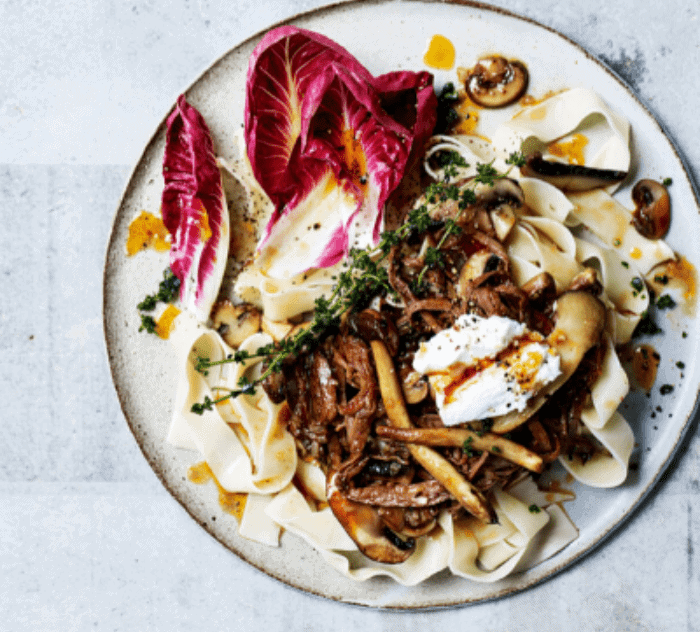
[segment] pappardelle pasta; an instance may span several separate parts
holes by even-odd
[[[239,535],[276,547],[283,529],[305,540],[335,569],[358,581],[383,574],[411,586],[444,569],[473,581],[492,582],[550,558],[578,536],[562,505],[569,495],[538,490],[537,477],[556,463],[582,484],[609,488],[625,482],[635,437],[618,408],[630,386],[615,348],[628,342],[649,307],[649,291],[637,282],[676,255],[664,241],[643,236],[632,223],[632,212],[612,196],[630,169],[629,124],[590,88],[569,89],[529,106],[511,105],[513,117],[493,130],[492,141],[434,125],[438,104],[428,73],[391,73],[375,79],[341,48],[319,35],[287,26],[266,36],[252,56],[249,83],[259,70],[271,92],[281,49],[292,69],[298,57],[338,66],[308,118],[285,143],[286,163],[278,160],[282,148],[268,138],[267,110],[248,93],[244,157],[235,162],[216,161],[205,123],[183,99],[168,123],[173,149],[166,148],[166,189],[180,198],[175,220],[164,201],[163,217],[173,237],[172,269],[192,306],[176,317],[169,338],[177,354],[179,377],[168,441],[176,447],[198,451],[224,490],[248,494],[239,526]],[[230,241],[226,191],[243,191],[230,215],[268,218],[255,255],[231,275],[224,274],[220,251],[207,255],[212,240]],[[205,175],[192,173],[193,191],[172,178],[177,142],[199,147],[212,166]],[[583,164],[562,163],[556,149],[584,133],[595,141]],[[296,82],[299,111],[308,112],[306,78]],[[338,102],[350,112],[339,124],[331,114]],[[208,178],[215,185],[209,198],[200,194]],[[387,174],[388,165],[400,165],[399,174]],[[383,149],[370,146],[381,137]]]

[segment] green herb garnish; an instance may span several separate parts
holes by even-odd
[[[665,187],[671,186],[673,182],[672,178],[668,177],[666,178],[664,178],[662,182]]]
[[[637,337],[641,335],[653,335],[662,333],[663,329],[659,328],[653,319],[647,311],[644,311],[639,322],[635,328],[632,337]]]
[[[665,395],[669,394],[674,391],[674,386],[670,384],[665,384],[661,386],[659,390],[661,395]]]
[[[149,315],[144,314],[140,314],[141,318],[141,325],[138,331],[146,331],[147,333],[156,334],[156,330],[157,324],[153,317]]]
[[[410,211],[405,222],[396,230],[383,232],[377,246],[363,249],[351,249],[344,271],[339,274],[330,297],[316,299],[313,318],[308,327],[302,329],[294,336],[260,348],[253,354],[238,351],[229,358],[214,362],[202,357],[195,362],[195,369],[204,375],[213,366],[233,362],[240,362],[252,358],[267,358],[266,369],[252,383],[243,377],[238,385],[241,389],[231,391],[220,398],[193,405],[191,411],[200,415],[214,405],[227,399],[251,392],[271,374],[280,370],[286,359],[299,353],[320,340],[330,330],[340,325],[342,315],[351,310],[360,309],[373,297],[388,294],[395,297],[385,262],[392,248],[412,234],[425,232],[433,223],[428,210],[433,205],[453,200],[458,202],[458,212],[454,217],[445,221],[441,237],[436,246],[426,250],[424,264],[414,284],[414,291],[422,291],[425,273],[431,268],[444,266],[442,247],[449,236],[459,233],[461,228],[457,223],[463,211],[477,200],[472,188],[461,189],[449,183],[450,176],[447,172],[445,181],[433,183],[427,188],[425,197],[428,202]],[[467,186],[472,187],[478,183],[491,185],[508,175],[497,171],[491,163],[476,165],[477,174]],[[457,154],[459,159],[451,157],[453,166],[464,159]]]
[[[177,299],[180,287],[180,281],[173,273],[170,268],[166,268],[163,273],[163,281],[160,282],[158,290],[155,294],[147,295],[141,302],[137,304],[137,308],[142,312],[147,311],[153,311],[159,302],[171,303]],[[140,314],[142,322],[139,331],[145,331],[149,333],[156,334],[156,324],[154,319],[150,315]]]
[[[660,309],[672,309],[676,307],[676,303],[670,295],[665,294],[658,299],[656,303],[656,307]]]
[[[634,290],[638,292],[642,291],[644,288],[644,283],[642,279],[638,277],[634,277],[631,281],[631,285]]]
[[[475,456],[473,450],[471,446],[473,441],[473,437],[469,436],[463,443],[462,447],[463,453],[464,453],[469,457]]]
[[[541,512],[541,508],[537,505],[535,504],[531,504],[528,508],[528,509],[531,513],[536,514]]]
[[[526,158],[522,152],[513,152],[505,161],[507,164],[519,167],[523,167],[526,163]]]

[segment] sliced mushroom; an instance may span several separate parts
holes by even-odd
[[[421,508],[419,509],[411,508],[381,507],[377,510],[387,526],[392,530],[406,537],[417,538],[428,533],[434,529],[437,523],[434,514],[437,508]]]
[[[230,347],[235,348],[239,347],[245,339],[260,331],[261,325],[261,314],[258,309],[248,304],[234,305],[229,301],[221,301],[214,305],[212,312],[213,327]]]
[[[602,293],[603,289],[602,285],[598,279],[597,273],[595,269],[587,266],[583,271],[576,275],[569,284],[568,291],[586,291],[595,295],[598,296]]]
[[[403,540],[387,527],[376,509],[369,505],[353,501],[346,497],[338,487],[339,477],[337,472],[328,476],[327,491],[328,503],[334,515],[344,529],[356,544],[361,552],[370,559],[380,562],[390,564],[401,563],[408,559],[415,549],[415,542],[411,540]]]
[[[427,381],[423,375],[415,371],[409,372],[401,383],[403,393],[406,403],[414,405],[424,400],[427,395],[429,390]]]
[[[444,446],[463,447],[466,443],[471,448],[496,453],[503,458],[538,473],[542,471],[544,464],[539,455],[516,443],[492,433],[479,433],[463,428],[422,428],[404,429],[385,426],[377,426],[377,434],[381,437],[397,441],[433,446]]]
[[[552,300],[556,297],[556,283],[550,272],[542,272],[531,279],[524,284],[521,289],[527,294],[529,301],[536,304],[546,303]]]
[[[632,189],[632,199],[636,206],[633,218],[633,223],[637,231],[646,238],[656,240],[664,237],[668,231],[670,224],[670,198],[666,187],[661,183],[647,179],[642,179]]]
[[[282,340],[291,332],[294,327],[295,326],[287,321],[274,321],[269,319],[263,315],[262,318],[262,331],[272,337],[275,342],[278,342]]]
[[[456,291],[459,296],[464,296],[469,282],[472,281],[485,273],[487,265],[492,258],[499,260],[497,256],[487,249],[482,249],[471,255],[464,264],[460,272],[456,288]]]
[[[555,307],[555,328],[547,337],[547,342],[560,357],[560,375],[536,395],[530,405],[521,412],[516,411],[494,418],[492,432],[502,434],[511,431],[529,419],[547,400],[555,391],[571,377],[588,350],[599,343],[604,328],[606,313],[604,305],[592,294],[585,291],[571,291],[563,294],[558,298]]]
[[[627,172],[601,169],[552,161],[544,160],[540,152],[535,152],[527,156],[526,163],[521,169],[522,175],[543,180],[563,191],[576,192],[585,191],[618,183],[627,178]]]
[[[465,82],[465,89],[470,99],[479,106],[490,108],[498,108],[511,104],[524,94],[528,86],[529,74],[524,64],[517,60],[508,60],[501,56],[488,56],[478,60]]]
[[[503,208],[518,209],[522,207],[524,203],[524,193],[517,181],[511,178],[502,178],[495,181],[493,185],[489,184],[481,184],[475,190],[477,200],[476,204],[490,212],[491,211]]]
[[[490,212],[490,217],[496,232],[496,235],[499,241],[503,242],[505,241],[516,222],[516,216],[512,209],[506,206],[502,206]]]
[[[448,490],[457,501],[470,513],[484,522],[497,523],[496,513],[480,492],[445,458],[432,449],[421,445],[409,444],[408,448],[415,460]],[[400,428],[412,428],[413,426],[408,415],[393,362],[384,344],[379,341],[372,341],[371,346],[376,368],[378,381],[383,402],[391,425]]]

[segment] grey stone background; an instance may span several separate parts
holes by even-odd
[[[114,211],[132,164],[177,94],[227,49],[272,23],[325,3],[317,0],[197,0],[177,2],[98,0],[0,0],[0,462],[0,630],[252,630],[397,630],[456,629],[523,632],[566,630],[700,631],[700,441],[695,430],[653,494],[617,534],[592,555],[557,577],[514,597],[466,608],[413,614],[365,610],[333,603],[292,590],[249,567],[202,531],[162,487],[142,457],[123,418],[109,376],[102,339],[101,288],[104,251]],[[634,88],[677,144],[696,182],[700,168],[700,28],[698,0],[641,1],[573,0],[496,0],[493,4],[527,15],[570,36],[611,66]]]

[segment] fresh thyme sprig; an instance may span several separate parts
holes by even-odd
[[[389,281],[389,274],[385,262],[393,247],[414,234],[424,233],[433,223],[429,210],[436,205],[453,199],[458,205],[457,215],[445,221],[442,235],[436,246],[426,249],[424,265],[417,278],[415,286],[421,288],[425,274],[432,267],[444,265],[441,249],[450,235],[458,234],[461,229],[457,222],[465,209],[476,202],[474,187],[478,184],[494,185],[497,180],[507,177],[509,172],[501,173],[493,167],[493,162],[476,164],[477,175],[464,187],[460,188],[449,182],[457,173],[456,168],[469,166],[457,152],[443,152],[449,156],[442,158],[444,171],[443,181],[431,184],[427,189],[424,203],[409,212],[404,223],[393,231],[384,231],[377,246],[351,250],[343,271],[339,273],[330,296],[316,299],[313,320],[295,334],[278,342],[258,348],[254,353],[239,350],[227,358],[215,362],[202,356],[196,360],[195,370],[206,375],[211,367],[233,362],[240,363],[257,358],[267,358],[268,362],[264,371],[252,381],[244,375],[238,382],[238,387],[215,399],[206,396],[203,403],[196,403],[190,408],[193,413],[199,414],[228,399],[251,393],[270,375],[280,370],[287,359],[296,355],[322,338],[330,330],[340,325],[342,316],[347,312],[366,304],[370,298],[380,295],[397,296]]]

